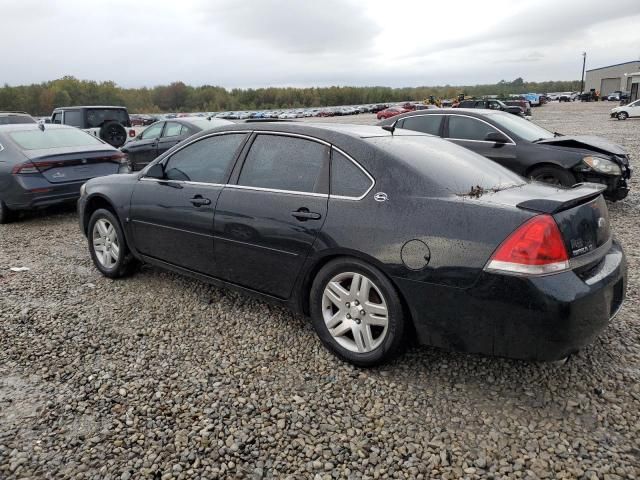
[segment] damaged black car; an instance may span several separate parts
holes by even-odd
[[[632,173],[629,157],[624,148],[601,137],[589,136],[572,136],[551,132],[531,122],[500,111],[471,109],[434,109],[426,111],[405,113],[383,121],[378,125],[387,125],[437,135],[482,155],[525,177],[560,186],[569,186],[585,182],[599,183],[606,186],[604,197],[612,201],[624,199],[629,193],[628,183]]]

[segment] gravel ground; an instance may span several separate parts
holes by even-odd
[[[59,209],[30,215],[16,223],[0,226],[0,478],[155,478],[576,478],[595,479],[640,478],[640,308],[639,304],[640,188],[636,177],[630,198],[610,206],[614,230],[626,249],[630,266],[628,298],[622,311],[601,337],[563,366],[515,361],[414,347],[387,367],[362,371],[337,360],[322,347],[307,321],[285,310],[153,268],[143,267],[134,277],[116,282],[101,277],[92,265],[73,210]],[[628,147],[640,175],[640,121],[609,121],[607,113],[612,104],[553,104],[534,110],[534,120],[554,131],[603,135]],[[346,119],[361,123],[374,123],[373,114]],[[29,272],[10,272],[9,267],[29,266]]]

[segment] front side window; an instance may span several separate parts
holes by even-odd
[[[338,196],[353,197],[357,198],[361,197],[369,190],[373,183],[372,181],[365,173],[362,169],[338,151],[334,149],[332,152],[331,169],[331,196]]]
[[[175,122],[167,122],[164,130],[163,137],[173,137],[182,135],[183,131],[187,129],[180,124]]]
[[[258,135],[249,151],[238,182],[239,185],[272,189],[302,192],[317,192],[322,180],[322,172],[328,160],[328,147],[319,143],[301,138],[275,135]]]
[[[493,127],[481,121],[474,118],[461,116],[451,115],[449,118],[449,133],[448,138],[454,139],[467,140],[484,141],[489,133],[498,132]]]
[[[439,135],[443,116],[439,115],[420,115],[422,116],[408,117],[405,118],[402,128],[421,132],[433,135]]]
[[[57,124],[61,124],[62,122],[62,113],[60,112],[58,112],[53,115],[51,123]]]
[[[69,110],[64,112],[64,124],[71,126],[77,127],[81,127],[82,123],[81,112],[78,110]]]
[[[246,134],[228,134],[214,136],[202,139],[183,148],[171,156],[165,167],[165,177],[170,180],[185,181],[219,184],[225,183],[230,169],[239,149],[246,137]]]
[[[151,139],[155,139],[159,138],[162,131],[163,126],[164,122],[160,122],[150,126],[144,130],[141,136],[141,139],[146,140]]]

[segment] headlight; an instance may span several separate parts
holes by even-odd
[[[587,165],[593,170],[597,172],[609,175],[619,175],[622,173],[620,167],[615,163],[609,160],[599,157],[592,156],[588,156],[583,158],[583,162]]]
[[[80,188],[80,196],[85,196],[86,192],[86,183],[83,183]]]

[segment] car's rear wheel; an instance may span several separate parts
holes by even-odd
[[[10,210],[2,200],[0,200],[0,224],[4,224],[10,222],[14,217],[14,212]]]
[[[570,187],[576,184],[576,177],[570,172],[561,168],[553,166],[543,166],[534,169],[529,173],[529,177],[537,181],[558,186]]]
[[[94,264],[102,274],[110,278],[120,278],[130,273],[134,263],[134,260],[129,250],[121,227],[117,218],[111,211],[104,209],[98,209],[92,215],[89,222],[88,231],[88,241],[90,253]]]
[[[310,294],[310,308],[313,325],[322,342],[339,357],[358,366],[367,367],[386,362],[398,352],[403,342],[405,320],[401,301],[394,287],[385,275],[378,269],[357,259],[342,258],[331,261],[319,271],[313,283]]]
[[[629,116],[627,112],[620,112],[617,114],[617,118],[620,120],[626,120],[628,117]]]

